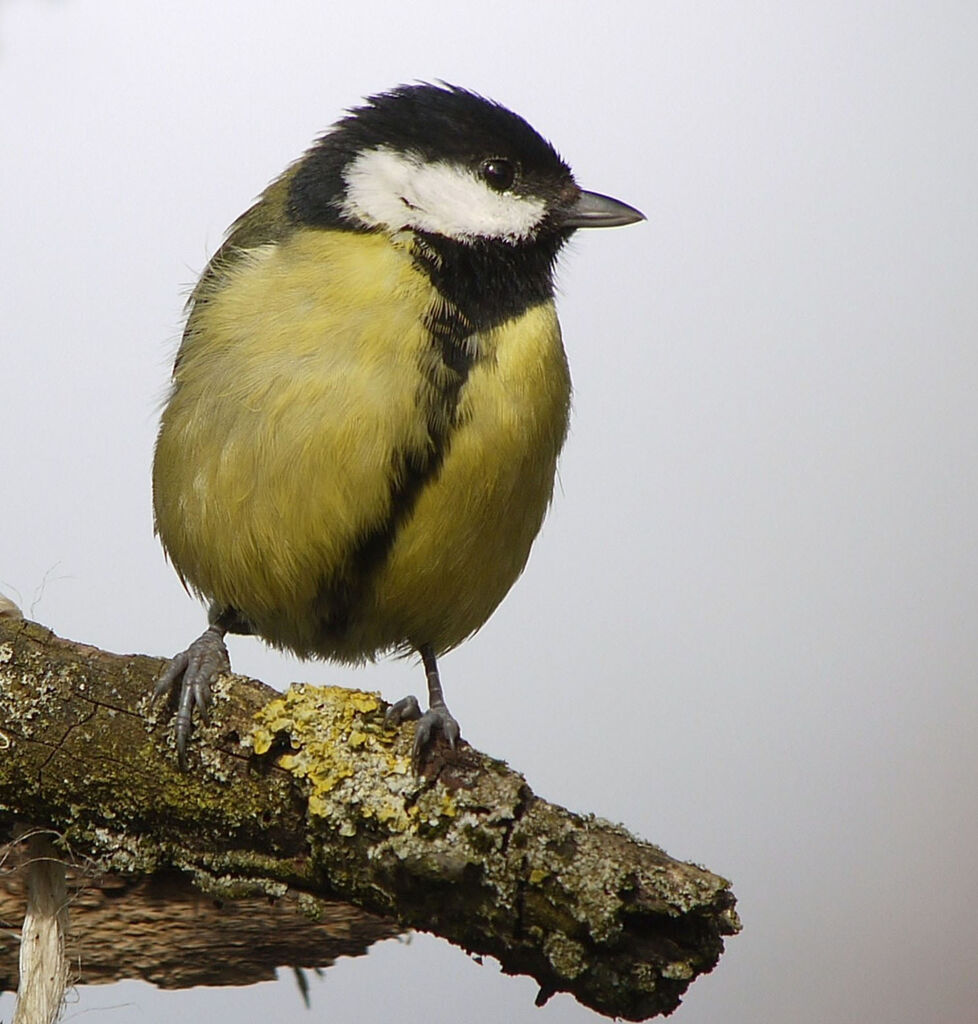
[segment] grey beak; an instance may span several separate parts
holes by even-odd
[[[566,209],[560,217],[560,227],[565,228],[581,228],[622,226],[647,219],[640,211],[620,201],[598,193],[582,190],[578,198],[573,205]]]

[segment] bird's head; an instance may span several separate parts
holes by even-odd
[[[459,87],[421,84],[401,87],[372,97],[333,126],[299,163],[290,181],[289,214],[299,224],[363,231],[412,232],[423,238],[474,247],[497,246],[519,248],[540,245],[555,251],[576,228],[624,225],[643,219],[643,214],[619,201],[581,189],[555,149],[522,118],[498,104]]]

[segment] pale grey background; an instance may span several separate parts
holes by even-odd
[[[978,360],[978,8],[972,3],[438,2],[7,2],[0,6],[0,488],[0,588],[62,634],[122,652],[172,653],[198,633],[203,615],[185,595],[151,535],[149,469],[157,412],[180,331],[182,299],[233,217],[348,104],[404,80],[444,78],[490,94],[522,113],[561,148],[584,184],[644,208],[648,224],[578,236],[561,269],[561,314],[576,387],[575,413],[555,507],[521,582],[481,634],[443,662],[447,694],[469,740],[521,768],[540,795],[608,817],[733,879],[745,927],[712,975],[693,984],[677,1022],[968,1022],[978,1018],[976,930],[978,575],[976,459]],[[535,1011],[532,982],[508,978],[423,935],[331,968],[306,1016],[292,980],[247,989],[159,993],[140,983],[78,991],[68,1016],[110,1021],[265,1020],[280,1010],[307,1021],[596,1021],[567,996]],[[295,678],[381,688],[389,699],[419,688],[419,671],[403,663],[358,671],[290,661],[249,640],[232,640],[234,667],[280,686]]]

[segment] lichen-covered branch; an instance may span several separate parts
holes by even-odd
[[[211,724],[195,732],[189,772],[180,772],[172,745],[168,707],[154,706],[148,696],[162,661],[138,655],[123,657],[62,640],[35,623],[0,620],[0,831],[23,821],[54,828],[74,852],[93,859],[101,870],[128,877],[156,876],[176,869],[189,875],[197,887],[222,899],[263,894],[350,902],[366,912],[442,936],[468,950],[497,957],[506,972],[532,974],[546,994],[564,990],[603,1014],[637,1020],[673,1010],[691,980],[715,966],[725,937],[740,929],[727,881],[699,867],[673,860],[659,849],[600,819],[574,814],[535,797],[520,774],[463,744],[457,752],[436,747],[420,777],[411,770],[411,725],[390,732],[383,725],[384,703],[374,693],[301,685],[281,695],[256,681],[233,675],[217,683]]]

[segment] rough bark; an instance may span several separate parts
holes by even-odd
[[[191,771],[180,772],[171,740],[170,709],[148,697],[163,662],[142,655],[119,656],[64,640],[32,622],[0,619],[0,837],[24,822],[53,829],[73,855],[163,918],[186,915],[188,895],[180,876],[225,908],[235,899],[263,897],[238,914],[259,921],[278,913],[267,901],[295,903],[320,922],[347,902],[362,946],[401,927],[431,931],[475,953],[493,955],[507,972],[531,974],[541,986],[541,998],[562,990],[603,1014],[637,1020],[672,1011],[692,979],[716,965],[725,937],[740,930],[728,882],[697,866],[680,862],[604,820],[578,815],[535,797],[520,774],[464,744],[455,752],[436,747],[420,777],[411,770],[411,725],[390,732],[383,725],[384,704],[375,693],[298,685],[283,695],[254,680],[230,675],[217,683],[210,725],[197,728],[191,744]],[[200,983],[200,951],[186,947],[177,928],[169,954],[154,954],[149,972],[140,928],[115,938],[117,970],[109,957],[98,980],[137,975],[171,986]],[[223,975],[223,957],[206,963],[208,984],[260,980],[238,962]],[[315,966],[316,947],[299,943],[269,951],[281,964]],[[322,964],[337,953],[323,946]]]

